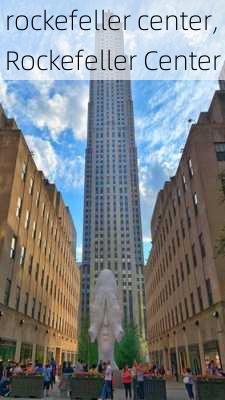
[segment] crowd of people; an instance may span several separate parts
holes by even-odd
[[[7,397],[10,392],[10,384],[12,376],[25,375],[39,375],[43,376],[43,380],[44,390],[46,397],[49,395],[49,391],[50,387],[52,388],[55,383],[55,379],[57,372],[57,366],[53,357],[50,362],[44,365],[36,360],[34,367],[31,361],[25,364],[21,364],[14,362],[9,362],[4,365],[3,362],[0,362],[0,397]]]
[[[164,366],[151,365],[147,363],[143,364],[135,362],[132,367],[125,365],[122,370],[115,375],[110,361],[106,363],[101,361],[97,364],[93,364],[89,368],[88,364],[79,359],[74,365],[70,362],[64,361],[61,367],[57,366],[56,362],[53,357],[46,365],[36,361],[34,367],[30,361],[23,365],[14,362],[10,362],[5,365],[0,361],[0,397],[5,397],[9,395],[10,391],[10,381],[13,376],[33,374],[31,375],[41,375],[43,378],[44,392],[47,398],[49,394],[49,390],[53,388],[56,381],[56,376],[58,377],[59,389],[69,394],[69,378],[72,374],[73,376],[86,374],[95,376],[98,375],[103,378],[103,384],[100,395],[100,400],[113,399],[113,389],[115,385],[115,378],[119,378],[124,388],[124,398],[127,400],[132,398],[132,391],[136,389],[136,394],[135,398],[139,400],[144,400],[144,381],[146,376],[165,376],[166,372]],[[189,399],[194,400],[194,393],[193,386],[195,378],[190,369],[188,368],[183,371],[183,382]],[[225,377],[225,372],[216,366],[213,360],[207,365],[207,375]],[[135,379],[135,385],[132,384]]]

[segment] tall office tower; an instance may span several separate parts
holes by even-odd
[[[141,335],[145,335],[143,261],[142,234],[141,223],[138,174],[137,157],[135,142],[133,105],[130,80],[91,80],[90,87],[88,114],[88,131],[86,155],[84,208],[83,245],[82,278],[82,300],[81,309],[82,315],[89,312],[89,308],[96,279],[102,269],[108,268],[115,272],[124,313],[124,324],[133,324],[137,326]],[[100,54],[100,49],[109,49],[113,52],[123,54],[124,43],[122,30],[114,32],[100,31],[96,32],[96,54]]]

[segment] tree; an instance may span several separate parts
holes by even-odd
[[[89,328],[89,320],[87,317],[83,317],[81,321],[79,337],[78,338],[78,358],[89,365],[89,366],[93,364],[97,364],[98,358],[97,343],[92,343],[91,344],[88,330]]]
[[[136,327],[131,326],[127,326],[125,329],[124,335],[120,343],[117,343],[115,347],[115,356],[116,362],[119,368],[125,367],[123,366],[127,364],[131,367],[136,359],[137,363],[141,361],[140,348],[140,340]]]
[[[218,255],[225,255],[225,225],[221,233],[220,237],[218,241],[217,250]],[[219,174],[219,178],[220,182],[222,196],[222,200],[225,204],[225,169],[223,172]]]

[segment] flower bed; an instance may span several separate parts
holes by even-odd
[[[11,384],[10,397],[16,397],[29,398],[27,397],[43,398],[44,393],[43,390],[43,377],[41,376],[27,375],[20,375],[16,376],[11,377]]]
[[[144,396],[145,400],[151,399],[158,400],[167,400],[166,387],[166,382],[162,377],[150,376],[146,377],[145,375],[144,382]],[[133,380],[134,400],[138,400],[138,383],[136,379]]]
[[[214,399],[219,400],[224,400],[225,398],[225,379],[223,378],[197,378],[195,382],[196,392],[196,399],[199,400],[210,400]]]
[[[74,400],[79,398],[83,400],[87,400],[98,399],[100,396],[104,381],[101,377],[93,375],[83,375],[79,374],[70,378],[70,395],[72,400]]]

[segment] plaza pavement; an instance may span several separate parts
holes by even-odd
[[[186,400],[188,399],[184,389],[184,385],[181,383],[171,382],[167,382],[167,400]],[[56,385],[52,392],[51,390],[47,399],[48,400],[56,400],[54,399],[61,400],[65,399],[67,398],[65,397],[61,397],[58,389]],[[114,392],[114,400],[125,400],[124,393],[123,389],[119,389]],[[31,400],[29,399],[21,399],[20,397],[20,400]],[[154,400],[153,397],[152,399],[148,399],[150,400]],[[8,399],[13,399],[9,397],[8,397]],[[68,400],[70,398],[68,397],[67,397]]]

